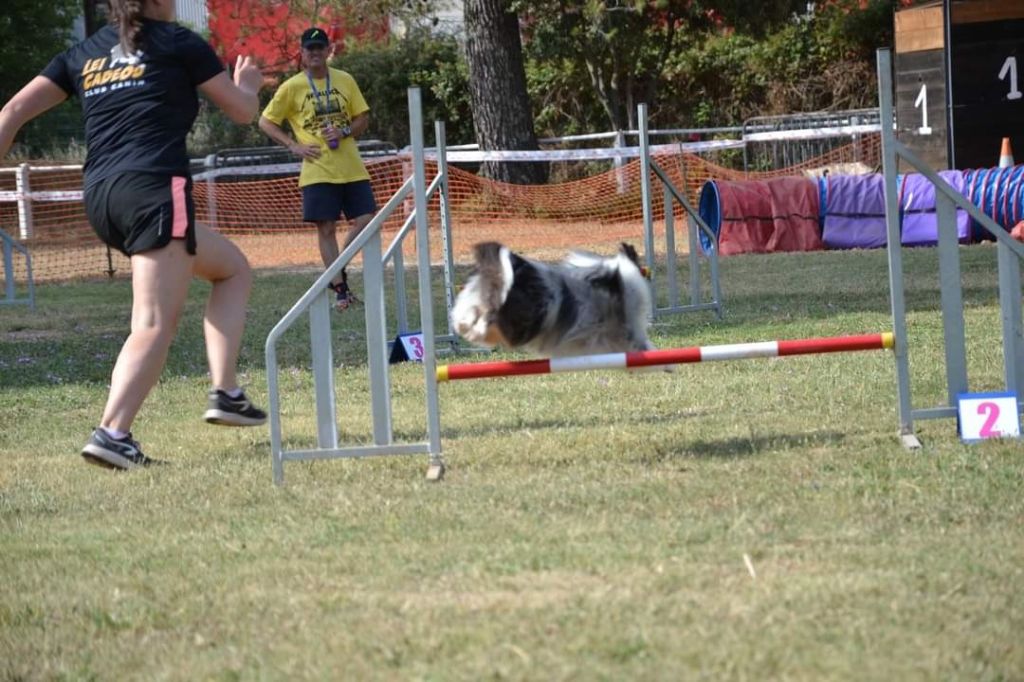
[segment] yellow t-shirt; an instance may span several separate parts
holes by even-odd
[[[342,138],[336,150],[330,149],[323,135],[323,126],[328,122],[338,129],[349,124],[356,116],[370,110],[354,78],[345,71],[329,68],[330,89],[327,93],[327,79],[313,79],[318,96],[313,94],[306,71],[302,71],[285,81],[277,91],[261,115],[280,126],[287,120],[297,141],[302,144],[319,144],[321,148],[320,158],[303,160],[299,178],[299,187],[317,183],[343,183],[370,179],[360,156],[355,139],[351,137]]]

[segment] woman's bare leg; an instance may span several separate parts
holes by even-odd
[[[178,323],[191,279],[193,257],[188,254],[183,241],[174,239],[165,247],[131,256],[133,297],[131,331],[123,346],[113,369],[109,394],[100,426],[119,431],[129,431],[140,407],[163,371],[169,347],[175,336]]]
[[[239,248],[223,236],[201,225],[196,225],[197,254],[193,264],[193,271],[195,275],[211,282],[213,286],[206,308],[204,323],[207,355],[213,387],[229,391],[238,387],[236,366],[243,333],[252,281],[251,269],[247,260]]]

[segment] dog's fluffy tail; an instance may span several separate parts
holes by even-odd
[[[634,269],[638,274],[642,274],[639,257],[634,247],[626,242],[621,242],[619,251],[615,256],[609,257],[603,256],[589,252],[576,250],[570,252],[565,260],[566,264],[578,268],[592,271],[591,276],[603,276],[613,277],[620,273],[626,277],[632,276]]]

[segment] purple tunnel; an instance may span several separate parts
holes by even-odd
[[[923,175],[913,173],[901,177],[898,183],[901,221],[901,243],[906,246],[916,246],[935,245],[938,240],[938,230],[936,208],[936,189]],[[966,242],[970,240],[970,222],[968,214],[961,209],[956,209],[956,228],[959,241]],[[938,172],[939,176],[958,192],[963,193],[964,187],[964,172],[956,170]]]
[[[823,218],[822,241],[827,249],[875,248],[884,247],[887,242],[885,210],[884,179],[880,174],[865,175],[829,175],[820,179],[821,211]]]

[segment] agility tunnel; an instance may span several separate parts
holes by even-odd
[[[818,180],[821,205],[822,239],[827,249],[882,248],[887,244],[887,232],[885,208],[884,176],[877,174],[855,176],[827,176]],[[905,246],[924,246],[937,244],[938,230],[935,187],[923,176],[916,173],[897,176],[901,242]],[[969,218],[965,211],[957,209],[956,218],[958,237],[963,243],[969,240]],[[962,171],[940,171],[940,177],[961,193],[964,188],[964,176]]]
[[[935,186],[922,175],[916,173],[899,176],[898,181],[901,224],[901,243],[906,246],[930,246],[938,243],[938,235]],[[956,208],[956,225],[959,242],[966,243],[971,240],[970,227],[970,219],[966,211]],[[965,172],[951,170],[938,172],[939,176],[958,192],[964,194],[965,182]]]
[[[887,240],[884,187],[884,177],[877,174],[856,176],[827,176],[818,180],[823,243],[830,249],[877,248],[885,246]]]
[[[610,369],[625,369],[655,366],[756,358],[889,349],[894,348],[894,335],[890,332],[873,334],[704,346],[531,360],[486,362],[448,365],[439,365],[436,370],[437,380],[441,382],[466,379],[490,378]]]
[[[699,213],[717,237],[720,254],[760,253],[820,250],[822,245],[819,223],[819,201],[816,188],[812,181],[801,177],[783,177],[766,180],[748,181],[708,181],[703,185],[699,200]],[[700,236],[705,254],[712,248],[709,237],[702,232]]]
[[[885,211],[884,178],[881,174],[833,175],[820,178],[791,177],[752,181],[707,181],[702,188],[699,201],[699,213],[715,235],[721,255],[826,249],[882,248],[887,242]],[[984,213],[1008,230],[1024,219],[1024,164],[1007,168],[941,171],[939,175],[955,189],[961,192]],[[898,175],[901,241],[906,247],[935,245],[938,237],[934,187],[920,173]],[[982,232],[963,210],[957,209],[956,222],[959,241],[963,243],[980,240]],[[709,237],[701,233],[701,244],[706,254],[713,245]]]
[[[1024,219],[1024,164],[1003,168],[997,168],[970,170],[964,172],[965,196],[998,224],[1009,230]],[[971,220],[972,238],[979,239],[984,232]]]

